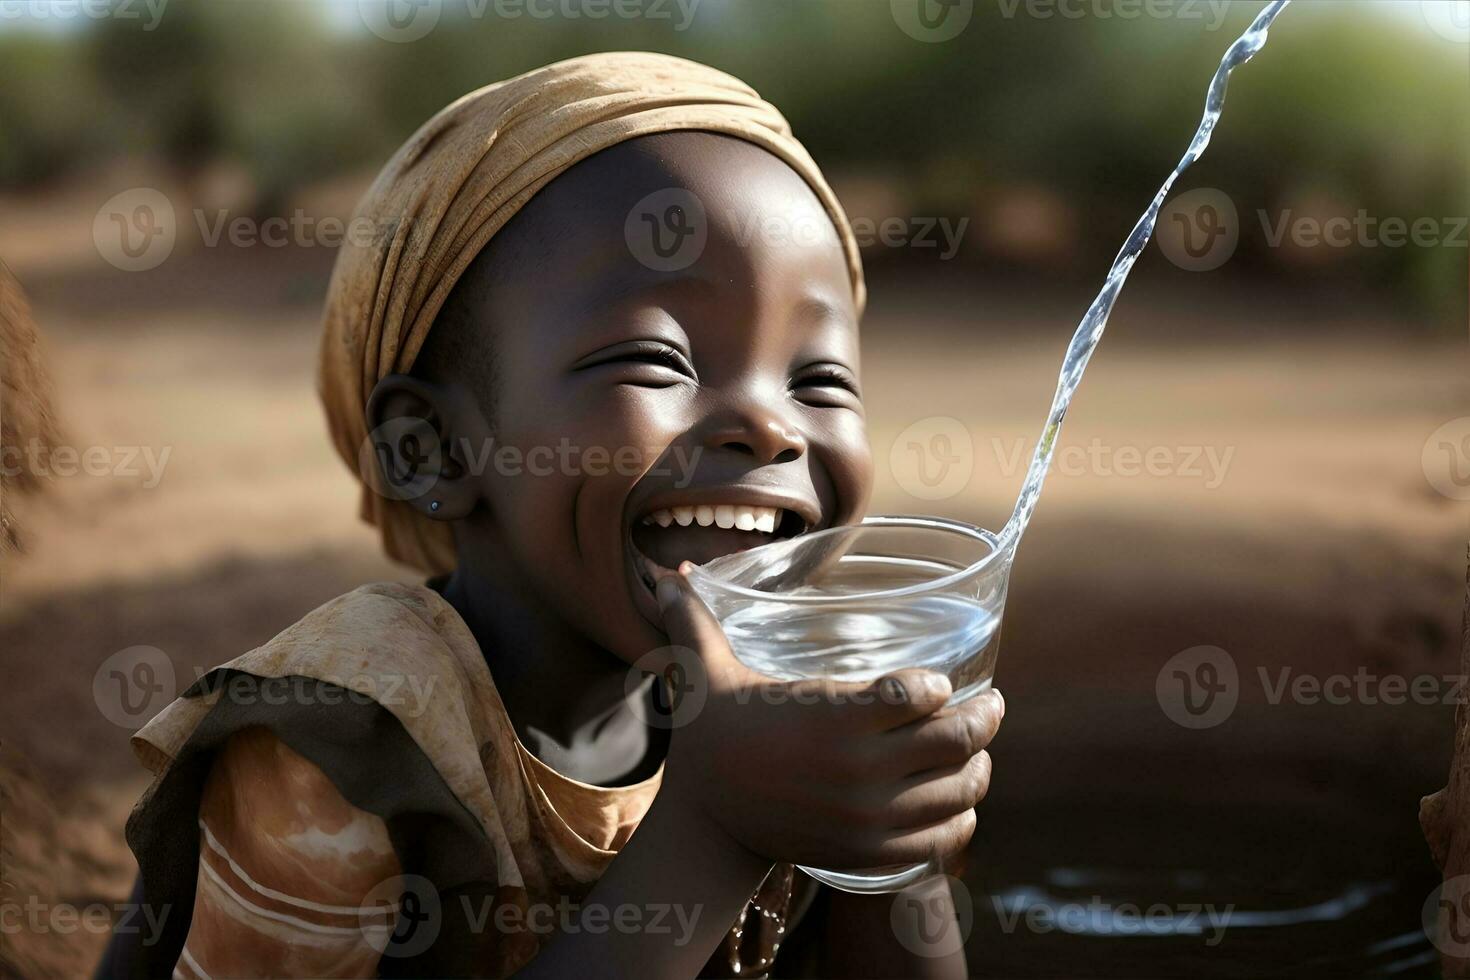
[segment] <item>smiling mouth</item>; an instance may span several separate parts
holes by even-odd
[[[794,510],[753,504],[688,504],[652,510],[634,522],[631,534],[636,566],[644,585],[651,591],[661,573],[676,569],[684,561],[703,564],[714,559],[799,535],[809,529],[809,522]]]

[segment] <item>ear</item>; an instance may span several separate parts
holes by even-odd
[[[359,459],[362,475],[376,491],[390,498],[404,501],[428,518],[448,521],[466,518],[481,500],[480,490],[463,456],[478,428],[472,416],[479,413],[474,401],[448,387],[401,374],[391,374],[379,381],[370,395],[365,411],[369,434]]]

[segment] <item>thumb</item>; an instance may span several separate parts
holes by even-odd
[[[735,658],[723,631],[713,614],[694,591],[684,574],[689,563],[683,563],[678,573],[664,575],[656,582],[655,595],[661,612],[663,628],[671,644],[692,649],[697,655],[712,683],[729,685],[755,675]]]
[[[926,717],[944,708],[952,692],[950,680],[946,675],[928,669],[908,668],[890,673],[872,682],[867,691],[872,698],[869,714],[875,728],[884,731],[894,729]]]

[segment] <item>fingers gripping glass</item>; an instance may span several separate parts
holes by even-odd
[[[871,517],[859,525],[827,529],[717,559],[690,572],[689,581],[719,621],[737,658],[759,673],[780,680],[823,678],[853,682],[871,681],[897,670],[918,667],[946,674],[954,691],[948,703],[955,704],[991,687],[1014,542],[964,523],[925,517]],[[932,863],[848,872],[802,868],[820,881],[849,892],[894,892],[941,870]]]

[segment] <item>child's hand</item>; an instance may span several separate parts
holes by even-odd
[[[944,710],[952,686],[942,674],[916,669],[899,671],[867,684],[816,680],[785,683],[760,676],[736,660],[717,622],[680,574],[660,580],[657,593],[670,642],[696,651],[704,676],[691,682],[705,687],[704,703],[686,719],[677,714],[662,791],[701,812],[710,824],[750,851],[767,859],[840,869],[856,869],[917,862],[956,853],[968,843],[975,826],[974,808],[988,789],[992,761],[985,751],[1004,715],[1004,701],[995,690]]]

